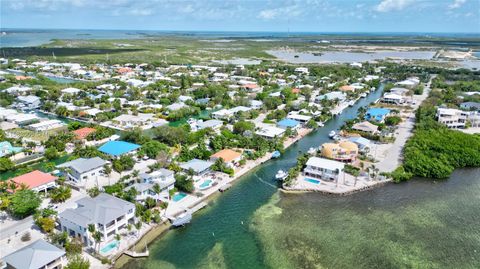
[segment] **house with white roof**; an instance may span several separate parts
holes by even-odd
[[[19,108],[28,109],[35,109],[40,107],[41,101],[40,97],[38,97],[33,95],[29,95],[27,96],[18,96],[17,98],[18,102],[18,106]]]
[[[96,180],[100,176],[104,176],[104,167],[107,162],[99,157],[95,157],[93,158],[80,158],[55,166],[58,168],[68,168],[66,172],[68,179],[78,184],[82,185],[82,183],[86,183],[88,181],[92,182]]]
[[[302,173],[307,177],[311,177],[319,179],[332,180],[332,181],[342,177],[345,164],[341,162],[317,157],[311,157],[307,162],[305,167]]]
[[[83,90],[81,90],[77,88],[70,87],[68,88],[62,89],[61,92],[65,94],[70,94],[74,95],[79,93]]]
[[[142,128],[152,124],[154,121],[154,114],[148,113],[138,113],[137,115],[131,114],[123,114],[112,119],[112,121],[116,126],[121,128],[124,129],[128,129],[138,127]]]
[[[292,112],[290,112],[287,116],[288,120],[289,119],[295,120],[303,124],[305,124],[311,120],[312,118],[312,116],[304,115],[298,113]]]
[[[127,230],[127,225],[135,223],[135,206],[134,204],[105,193],[101,193],[94,198],[88,197],[82,198],[76,202],[77,207],[73,209],[69,208],[62,212],[58,216],[58,221],[60,225],[60,230],[67,232],[70,237],[79,237],[85,245],[90,246],[94,244],[94,240],[88,231],[88,225],[94,225],[96,230],[100,233],[103,242],[107,242],[115,237],[115,235]]]
[[[39,132],[47,131],[56,129],[61,128],[66,126],[66,124],[65,124],[59,120],[48,120],[44,121],[41,121],[41,122],[28,125],[28,128],[34,131]]]
[[[401,95],[400,95],[393,93],[386,92],[381,99],[381,102],[390,104],[399,105],[404,103],[405,101],[404,97]]]
[[[284,129],[270,125],[266,124],[262,124],[262,125],[257,126],[257,131],[256,129],[255,134],[268,139],[273,139],[279,137],[280,137],[285,133],[286,129]]]
[[[470,114],[469,112],[456,109],[446,108],[438,108],[437,111],[436,115],[438,122],[443,124],[452,129],[465,128],[465,125]]]
[[[38,239],[38,240],[28,245],[13,252],[2,258],[5,263],[6,267],[3,268],[14,269],[52,269],[63,268],[67,262],[66,255],[65,251],[47,242],[42,239]]]

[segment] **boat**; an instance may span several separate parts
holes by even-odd
[[[336,135],[332,138],[336,141],[342,140],[341,139],[340,135],[336,134],[338,135]]]
[[[276,173],[275,178],[277,180],[281,180],[285,179],[288,175],[285,171],[281,170],[280,170]]]
[[[274,158],[279,158],[281,155],[282,154],[278,151],[274,151],[276,152],[273,152],[271,157]]]
[[[336,132],[332,130],[332,131],[329,132],[329,137],[332,138],[336,135]]]
[[[317,149],[313,147],[312,147],[308,150],[308,154],[312,155],[316,153]]]
[[[364,93],[360,94],[360,97],[364,98],[367,97],[367,93]]]
[[[348,104],[351,108],[355,103],[355,101],[353,100],[348,103]]]
[[[172,219],[172,225],[176,227],[183,226],[186,224],[190,223],[192,216],[191,212],[188,210],[184,210],[186,211],[182,213],[177,216],[176,218]]]

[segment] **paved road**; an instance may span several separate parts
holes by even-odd
[[[31,216],[16,222],[15,221],[14,225],[9,225],[8,227],[4,227],[4,224],[0,225],[0,231],[1,229],[0,236],[0,240],[3,240],[7,238],[12,237],[18,232],[19,235],[22,235],[25,231],[30,229],[33,225],[34,224],[33,217]]]
[[[408,115],[408,119],[400,124],[396,132],[395,140],[391,147],[388,150],[386,155],[384,159],[376,165],[378,169],[382,172],[391,172],[395,170],[401,163],[403,159],[403,149],[405,144],[412,134],[413,129],[415,124],[415,112],[422,102],[428,97],[430,90],[430,86],[432,79],[436,76],[432,76],[430,80],[427,84],[422,95],[413,97],[416,102],[413,106],[414,110]]]

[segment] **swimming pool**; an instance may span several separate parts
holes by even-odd
[[[204,181],[199,185],[199,189],[201,190],[206,189],[210,187],[211,187],[213,181],[210,179]]]
[[[187,196],[187,194],[180,192],[175,194],[174,194],[172,198],[173,201],[176,202],[180,201],[181,200]]]
[[[304,180],[310,183],[316,184],[320,184],[321,181],[316,179],[308,178],[304,178]]]
[[[115,240],[111,242],[102,248],[100,251],[101,254],[105,254],[109,252],[113,249],[118,247],[120,243],[119,241]]]

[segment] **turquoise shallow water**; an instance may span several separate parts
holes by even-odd
[[[248,174],[196,216],[188,226],[172,231],[149,247],[150,255],[148,259],[130,261],[124,268],[480,268],[480,235],[478,225],[480,221],[480,170],[457,170],[450,180],[437,182],[416,180],[403,184],[392,184],[374,190],[343,197],[339,197],[316,194],[279,194],[275,184],[274,174],[280,169],[286,170],[294,165],[299,151],[303,152],[328,140],[328,132],[341,126],[344,121],[355,116],[357,109],[378,97],[378,92],[353,107],[346,110],[342,115],[327,123],[325,127],[306,137],[291,147],[278,159],[270,161]]]

